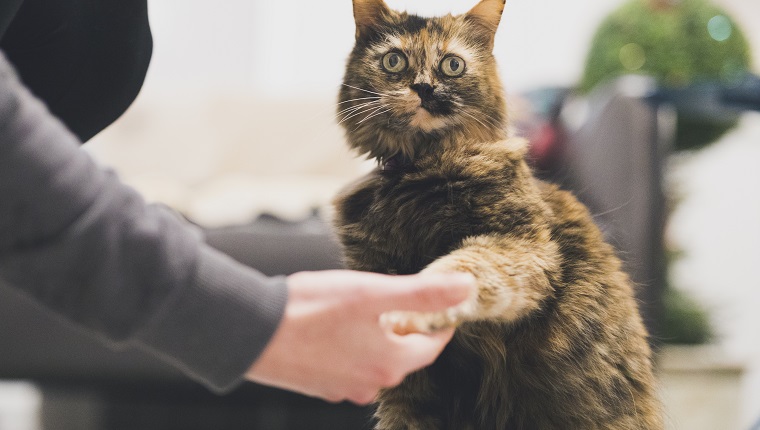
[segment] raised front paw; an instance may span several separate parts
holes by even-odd
[[[455,328],[468,319],[466,309],[470,306],[462,306],[466,304],[447,309],[444,311],[432,313],[426,313],[403,311],[398,311],[388,312],[381,315],[380,320],[381,325],[397,334],[402,335],[413,333],[432,333],[439,330],[450,328]]]

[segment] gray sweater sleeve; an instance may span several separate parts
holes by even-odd
[[[50,115],[44,106],[25,89],[0,52],[0,277],[52,312],[96,334],[113,346],[134,346],[156,355],[218,393],[235,387],[266,345],[281,319],[287,295],[284,279],[266,277],[203,244],[190,228],[172,214],[157,206],[147,205],[135,191],[120,183],[113,173],[99,169],[60,122]]]

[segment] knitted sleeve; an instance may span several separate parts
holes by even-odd
[[[28,92],[0,52],[0,277],[51,312],[95,334],[113,346],[134,346],[148,351],[168,362],[215,391],[227,391],[241,382],[244,373],[259,355],[278,326],[286,301],[287,289],[283,278],[268,278],[209,247],[179,218],[157,206],[147,205],[135,191],[121,183],[113,172],[100,169],[80,147],[78,140]]]

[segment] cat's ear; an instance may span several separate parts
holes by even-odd
[[[501,19],[506,0],[481,0],[478,4],[469,11],[465,16],[466,20],[474,24],[475,30],[478,37],[482,38],[489,48],[493,48],[495,34]]]
[[[353,0],[354,17],[356,24],[356,38],[358,39],[371,33],[377,29],[385,20],[392,13],[383,0]]]

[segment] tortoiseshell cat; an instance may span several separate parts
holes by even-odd
[[[645,331],[634,300],[630,282],[612,248],[606,244],[586,209],[570,194],[534,178],[524,160],[526,142],[508,135],[504,96],[492,53],[494,37],[504,6],[504,0],[483,0],[465,15],[429,19],[390,10],[382,0],[353,0],[357,32],[340,96],[340,113],[350,146],[377,159],[382,166],[354,184],[336,199],[336,225],[351,269],[396,274],[465,271],[477,278],[477,296],[460,306],[439,314],[392,313],[384,317],[399,333],[459,326],[450,345],[433,365],[407,377],[400,386],[383,392],[378,399],[377,430],[627,429],[662,429],[661,414]]]

